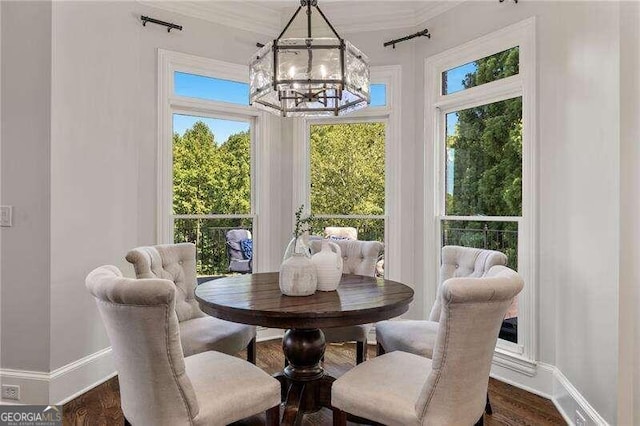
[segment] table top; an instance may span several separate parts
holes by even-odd
[[[206,282],[196,288],[195,294],[202,310],[208,314],[225,320],[247,324],[278,328],[327,328],[362,324],[380,321],[398,316],[407,311],[414,294],[410,287],[394,281],[364,276],[343,274],[338,290],[328,292],[318,291],[313,295],[296,297],[283,295],[279,288],[279,273],[258,273],[226,277]]]

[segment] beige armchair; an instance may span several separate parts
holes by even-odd
[[[385,246],[381,242],[375,241],[347,240],[334,240],[340,247],[343,258],[343,273],[375,277],[377,259]],[[363,362],[366,358],[366,353],[367,335],[372,325],[366,325],[361,325],[323,329],[325,339],[327,343],[332,343],[356,341],[356,364]],[[310,242],[312,253],[315,253],[321,250],[321,240],[313,240]]]
[[[495,266],[482,278],[451,278],[442,284],[438,297],[440,304],[439,328],[436,336],[432,359],[405,352],[397,351],[382,355],[355,367],[334,382],[332,388],[331,404],[334,408],[334,425],[346,425],[346,412],[387,425],[461,425],[483,424],[483,412],[493,354],[502,320],[513,299],[523,289],[523,281],[516,272],[503,266]]]
[[[177,289],[176,296],[176,312],[179,323],[182,347],[185,356],[212,350],[232,355],[236,354],[243,349],[247,347],[247,360],[255,364],[256,351],[255,346],[256,328],[252,326],[225,321],[207,315],[201,311],[195,298],[196,276],[196,249],[194,244],[188,243],[173,244],[141,247],[131,250],[126,256],[126,260],[133,264],[137,278],[160,278],[172,281]]]
[[[255,366],[239,358],[213,351],[205,352],[185,358],[180,343],[180,331],[176,306],[178,290],[172,281],[163,279],[124,279],[116,266],[103,266],[91,272],[86,279],[86,286],[95,298],[111,343],[119,380],[122,409],[126,419],[124,424],[169,426],[186,425],[225,425],[267,410],[267,425],[277,425],[280,400],[280,383]]]

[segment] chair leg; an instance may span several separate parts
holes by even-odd
[[[485,409],[485,413],[489,415],[492,415],[492,409],[489,398],[488,392],[487,392]]]
[[[483,426],[484,424],[484,416],[483,414],[477,422],[476,422],[474,426]]]
[[[360,364],[366,360],[366,341],[357,341],[356,344],[356,364]]]
[[[256,338],[254,337],[249,343],[246,349],[247,349],[247,361],[255,365],[256,363]]]
[[[380,356],[385,354],[386,353],[384,348],[383,347],[380,343],[377,343],[377,345],[376,356]]]
[[[346,426],[347,418],[347,413],[339,409],[335,408],[333,408],[333,426]]]
[[[279,418],[280,412],[280,405],[276,405],[266,411],[266,426],[278,426],[280,422]]]

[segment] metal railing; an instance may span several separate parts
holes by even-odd
[[[490,223],[494,226],[500,222],[495,222],[485,223],[480,226],[475,224],[467,227],[455,226],[451,226],[451,221],[443,222],[442,245],[455,245],[493,250],[499,251],[505,254],[508,259],[508,266],[517,271],[518,233],[517,229],[509,229],[509,227],[518,226],[514,223],[500,223],[503,229],[489,227]]]

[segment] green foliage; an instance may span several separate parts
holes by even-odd
[[[251,145],[249,132],[242,132],[232,135],[220,145],[205,123],[198,121],[182,135],[175,133],[173,137],[173,214],[247,214],[251,212]],[[198,254],[197,268],[199,274],[221,274],[227,271],[228,263],[224,235],[227,230],[233,228],[251,228],[251,221],[246,219],[177,219],[174,224],[174,242],[187,241],[196,243]]]
[[[518,216],[522,215],[522,98],[518,97],[458,111],[458,121],[454,134],[447,137],[446,148],[454,151],[455,157],[452,173],[454,187],[453,194],[446,194],[446,214],[454,215]],[[496,249],[507,253],[511,267],[517,266],[517,223],[488,222],[481,224],[474,222],[455,222],[444,224],[444,243]],[[518,49],[514,48],[476,61],[477,71],[466,75],[462,86],[468,88],[516,74],[518,70]]]
[[[311,165],[311,207],[315,214],[333,214],[338,215],[357,214],[384,215],[385,211],[385,123],[359,123],[328,125],[311,125],[311,147],[310,151]]]

